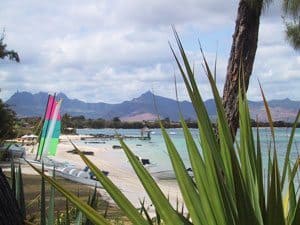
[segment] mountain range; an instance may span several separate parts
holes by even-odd
[[[63,93],[59,93],[57,96],[58,99],[63,99],[62,108],[62,114],[68,113],[72,116],[77,116],[82,115],[86,118],[97,119],[95,118],[111,119],[118,116],[121,120],[128,121],[156,120],[157,111],[161,118],[169,118],[173,121],[179,121],[178,104],[185,119],[196,120],[195,112],[190,101],[180,101],[179,104],[176,100],[156,95],[155,95],[149,91],[136,98],[116,104],[110,104],[102,102],[94,103],[89,103],[76,99],[70,99]],[[12,110],[16,112],[18,117],[24,117],[43,116],[48,94],[45,92],[41,92],[34,94],[27,92],[15,92],[6,102]],[[280,100],[272,100],[268,102],[271,110],[272,114],[274,120],[293,121],[300,107],[300,101],[294,101],[287,98]],[[249,105],[252,119],[258,117],[259,121],[266,121],[266,115],[263,102],[261,101],[249,101]],[[216,118],[216,113],[215,104],[213,100],[209,99],[204,102],[208,112],[211,118]],[[156,105],[157,110],[156,110],[154,104],[154,98]]]

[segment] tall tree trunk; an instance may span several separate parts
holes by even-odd
[[[5,176],[2,171],[1,166],[0,168],[0,225],[20,225],[24,224],[22,220],[22,216],[18,206],[18,204],[9,185]]]
[[[258,0],[255,6],[249,4],[250,0],[240,0],[237,15],[236,23],[235,27],[235,31],[233,35],[233,40],[227,70],[226,80],[223,93],[223,103],[228,121],[232,134],[233,139],[235,138],[239,122],[238,105],[238,97],[239,75],[240,68],[243,68],[243,73],[245,85],[245,89],[247,92],[250,77],[252,72],[255,56],[257,48],[259,25],[260,17],[262,9],[262,0]]]

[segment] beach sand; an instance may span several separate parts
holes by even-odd
[[[155,211],[147,194],[137,176],[134,172],[125,154],[122,149],[113,149],[109,144],[102,144],[96,147],[92,147],[84,144],[78,144],[80,139],[83,136],[75,135],[60,135],[60,142],[58,145],[57,154],[53,157],[48,157],[59,162],[67,162],[76,166],[77,168],[82,169],[85,167],[85,163],[81,159],[79,155],[67,152],[74,149],[69,140],[72,140],[81,151],[90,151],[94,152],[94,156],[87,156],[98,168],[109,172],[108,177],[122,192],[132,203],[136,208],[140,207],[140,201],[145,200],[145,205],[153,216]],[[182,198],[176,181],[156,181],[164,193],[166,197],[168,197],[172,205],[176,208],[177,201],[182,202]],[[36,146],[33,150],[31,146],[27,146],[26,158],[30,159],[34,159],[36,153]],[[28,174],[35,174],[29,166],[25,166],[22,171]],[[109,198],[109,195],[101,188],[101,194]],[[113,203],[112,199],[109,200]]]

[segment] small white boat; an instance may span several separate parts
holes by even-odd
[[[7,153],[7,157],[10,158],[24,158],[26,155],[26,151],[25,147],[19,144],[13,143],[15,144],[11,144],[7,146],[0,146],[0,151],[8,152]]]
[[[90,186],[93,186],[102,187],[101,183],[98,181],[94,179],[91,179],[91,177],[89,173],[82,170],[81,170],[74,168],[64,167],[66,168],[55,168],[55,176],[58,176],[72,181],[75,182]]]
[[[45,160],[44,168],[51,176],[53,173],[53,168],[55,171],[55,176],[58,176],[69,180],[75,182],[91,186],[103,187],[102,186],[100,182],[96,180],[95,176],[91,172],[90,170],[86,168],[82,170],[77,168],[73,165],[68,163],[61,163],[47,158],[47,160]],[[41,168],[42,166],[41,162],[38,161],[28,160],[30,163],[37,167]],[[106,175],[109,173],[105,171],[101,171]]]

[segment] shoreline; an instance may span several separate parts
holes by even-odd
[[[111,145],[106,143],[96,147],[83,144],[75,143],[78,148],[82,151],[94,152],[94,155],[86,155],[98,168],[109,172],[108,177],[122,192],[136,208],[140,208],[140,201],[145,200],[145,206],[150,208],[148,208],[150,215],[155,215],[155,210],[147,194],[138,178],[127,159],[125,154],[122,149],[114,149]],[[82,137],[90,137],[87,135],[61,135],[59,144],[58,144],[56,156],[51,156],[49,158],[62,163],[69,163],[74,165],[79,169],[83,169],[86,165],[81,159],[79,155],[67,152],[74,149],[69,140],[74,141],[72,142],[80,141]],[[178,185],[177,186],[176,180],[168,181],[155,180],[165,195],[170,201],[175,209],[178,201],[181,204],[183,202]],[[26,146],[26,159],[34,159],[36,153],[37,145],[33,147],[31,146]],[[102,194],[108,199],[110,203],[115,204],[111,197],[109,195],[103,188],[99,188]],[[28,166],[23,167],[21,172],[28,174],[37,174]]]

